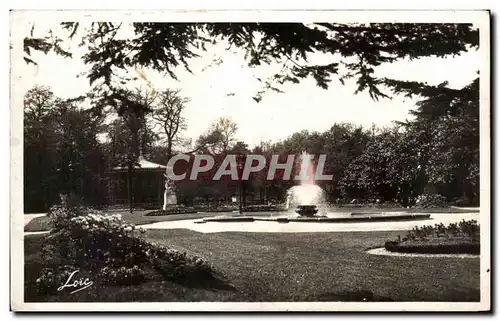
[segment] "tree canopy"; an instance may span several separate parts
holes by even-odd
[[[245,63],[250,67],[275,63],[283,65],[281,70],[267,79],[260,79],[265,87],[252,98],[258,102],[267,90],[281,91],[280,86],[286,82],[297,83],[311,76],[320,87],[326,89],[334,78],[342,82],[351,79],[356,82],[356,92],[367,91],[373,99],[385,98],[395,93],[428,97],[452,97],[461,100],[470,98],[470,86],[460,89],[450,89],[445,82],[437,86],[397,79],[380,78],[375,75],[375,68],[379,65],[405,59],[410,60],[425,57],[442,57],[457,55],[479,46],[479,31],[470,24],[444,23],[372,23],[366,24],[314,23],[310,24],[296,23],[167,23],[139,22],[128,25],[108,22],[96,22],[84,27],[79,22],[64,22],[60,27],[67,31],[68,38],[79,38],[81,46],[88,48],[82,60],[91,67],[87,75],[91,84],[100,83],[94,96],[102,104],[119,104],[133,108],[134,104],[130,102],[119,86],[129,79],[120,72],[140,66],[150,68],[176,78],[175,67],[182,66],[190,72],[190,60],[199,57],[211,44],[222,44],[245,51]],[[63,39],[55,37],[51,34],[44,38],[26,37],[24,41],[25,60],[34,63],[30,56],[33,49],[48,53],[51,49],[62,56],[71,56],[70,52],[64,51],[61,46]],[[329,62],[325,64],[314,64],[312,57],[322,54]],[[120,31],[127,27],[131,30],[126,34]]]

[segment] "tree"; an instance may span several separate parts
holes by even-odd
[[[127,146],[126,154],[121,156],[120,163],[127,166],[127,186],[129,205],[129,210],[132,214],[133,208],[133,171],[142,152],[143,142],[148,136],[148,129],[145,120],[146,113],[151,111],[151,106],[154,101],[154,94],[153,96],[139,88],[131,90],[121,88],[105,99],[114,110],[121,118],[128,129],[129,137],[129,142]],[[143,140],[141,143],[141,137]]]
[[[109,159],[110,166],[127,166],[128,162],[128,156],[131,152],[131,129],[122,118],[117,118],[107,125],[105,129],[107,132],[109,140],[103,144],[105,146]],[[140,144],[144,154],[149,154],[157,140],[157,136],[152,131],[150,124],[145,124],[146,129],[141,128],[140,137]]]
[[[349,165],[363,153],[370,138],[369,133],[360,126],[355,126],[348,123],[343,123],[339,124],[335,124],[328,130],[322,134],[323,145],[319,153],[328,155],[325,164],[325,172],[333,175],[332,181],[323,183],[324,187],[327,192],[327,197],[332,201],[342,197],[342,190],[340,184],[341,179],[344,175]],[[355,197],[352,195],[346,195],[344,196]]]
[[[242,155],[246,155],[251,152],[250,151],[248,148],[248,144],[247,144],[243,141],[237,141],[231,148],[231,149],[227,151],[231,154]]]
[[[52,112],[53,114],[54,128],[58,138],[58,157],[60,161],[57,168],[63,176],[58,179],[63,182],[68,182],[67,191],[74,193],[85,201],[91,204],[102,205],[105,200],[104,194],[105,190],[101,183],[100,178],[104,173],[105,168],[103,150],[97,136],[102,130],[102,125],[104,117],[94,115],[88,111],[80,108],[74,104],[63,103],[56,105]]]
[[[57,137],[51,133],[52,124],[50,117],[50,111],[57,100],[50,88],[46,87],[34,87],[27,92],[24,97],[24,201],[25,212],[30,212],[45,211],[50,203],[54,202],[57,198],[58,190],[56,166],[57,158]]]
[[[25,115],[24,138],[24,177],[25,211],[30,212],[42,212],[47,210],[49,206],[59,201],[59,193],[74,193],[93,204],[102,204],[104,200],[99,177],[104,171],[104,159],[102,149],[96,137],[101,130],[103,118],[81,109],[73,99],[65,100],[56,97],[49,88],[36,86],[28,91],[24,98]]]
[[[183,115],[186,105],[191,100],[188,98],[179,96],[181,90],[173,90],[167,89],[159,93],[155,103],[153,106],[153,113],[152,118],[159,123],[163,130],[163,134],[165,135],[166,145],[167,160],[171,158],[173,154],[173,147],[175,143],[179,141],[179,135],[186,129],[187,125],[185,117]]]
[[[43,123],[51,109],[55,104],[57,100],[50,88],[43,86],[35,86],[27,92],[24,96],[24,118],[25,122],[24,127],[25,131],[29,132],[30,130],[35,128],[39,129],[42,127],[38,125]]]
[[[347,165],[340,183],[345,194],[350,195],[356,198],[378,198],[383,201],[397,201],[407,207],[410,203],[410,199],[416,196],[414,192],[416,188],[416,180],[417,174],[420,169],[418,165],[418,156],[407,135],[401,131],[399,127],[394,127],[381,130],[381,131],[370,138],[362,154]]]
[[[236,138],[235,135],[238,128],[237,124],[229,118],[220,117],[210,125],[206,132],[199,137],[196,142],[195,149],[190,153],[199,152],[207,152],[213,154],[226,153],[234,146]]]
[[[208,130],[199,136],[195,143],[194,149],[187,153],[196,153],[198,152],[215,154],[217,151],[217,147],[222,139],[222,134],[218,131],[214,131]]]
[[[420,180],[420,185],[430,187],[445,196],[450,200],[461,198],[464,203],[469,205],[473,204],[477,205],[479,201],[479,84],[477,79],[469,85],[461,89],[462,95],[457,96],[455,91],[443,90],[439,96],[431,90],[420,93],[424,98],[417,105],[417,109],[412,112],[415,116],[414,120],[403,124],[411,135],[420,156],[420,165],[422,169]],[[443,88],[447,85],[443,84]]]
[[[220,141],[218,145],[220,151],[225,153],[230,149],[234,147],[235,141],[235,135],[238,129],[237,124],[229,118],[221,117],[215,121],[212,125],[210,130],[213,132],[217,132],[220,133]]]

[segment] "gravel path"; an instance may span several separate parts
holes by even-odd
[[[180,221],[160,222],[141,226],[146,229],[188,229],[203,233],[232,232],[265,232],[286,233],[309,232],[340,232],[363,231],[386,231],[411,230],[414,226],[433,225],[439,223],[447,224],[473,219],[479,220],[479,213],[462,213],[458,214],[431,214],[430,218],[425,220],[373,222],[353,223],[326,223],[304,222],[295,222],[283,223],[263,221],[245,222],[215,222],[197,223],[201,220],[186,220]]]

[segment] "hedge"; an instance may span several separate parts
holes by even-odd
[[[435,243],[431,242],[427,243],[400,243],[393,241],[386,241],[385,244],[385,249],[392,252],[405,253],[433,254],[471,254],[480,255],[480,244],[477,242],[466,242],[468,241],[446,243],[446,242]]]

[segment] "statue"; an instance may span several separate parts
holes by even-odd
[[[175,192],[173,186],[173,182],[172,180],[168,178],[168,176],[164,174],[165,178],[165,186],[164,197],[163,210],[166,210],[168,205],[175,205],[177,204],[177,200]]]

